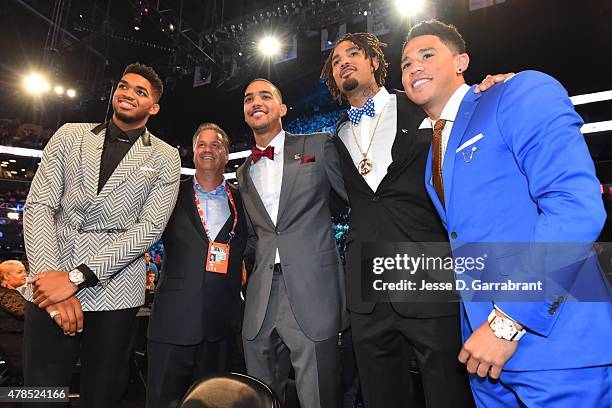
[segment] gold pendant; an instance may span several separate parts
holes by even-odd
[[[367,158],[365,158],[359,162],[358,166],[358,170],[361,175],[365,175],[369,173],[372,169],[373,168],[373,164],[371,160]]]

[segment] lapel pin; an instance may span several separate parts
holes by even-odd
[[[294,156],[294,160],[301,160],[302,158],[301,154],[295,154]]]
[[[473,146],[470,151],[469,153],[469,157],[464,151],[461,151],[462,157],[463,155],[464,162],[469,163],[472,161],[474,153],[477,149],[477,147],[475,146]]]
[[[406,133],[404,134],[408,133],[408,130],[407,129],[401,129],[403,133]]]

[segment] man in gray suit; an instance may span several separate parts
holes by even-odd
[[[130,340],[138,308],[144,303],[146,271],[144,253],[161,235],[173,209],[179,185],[180,159],[177,150],[154,136],[145,127],[149,117],[159,111],[158,102],[163,90],[162,82],[152,68],[136,63],[127,67],[113,95],[114,114],[110,122],[103,124],[73,123],[62,126],[51,139],[45,149],[27,198],[24,215],[25,244],[30,267],[31,289],[27,295],[24,355],[25,385],[30,386],[69,386],[75,360],[81,360],[80,405],[87,407],[116,407],[127,383]]]
[[[254,271],[249,278],[242,336],[248,372],[270,385],[283,401],[291,365],[295,371],[298,397],[303,408],[331,408],[337,405],[337,339],[345,309],[343,272],[332,231],[329,199],[331,187],[346,199],[338,164],[336,152],[328,134],[293,135],[283,132],[281,119],[287,112],[280,92],[270,81],[257,79],[248,84],[244,97],[244,114],[246,122],[252,130],[257,146],[253,148],[252,154],[236,172],[244,204],[257,237]]]

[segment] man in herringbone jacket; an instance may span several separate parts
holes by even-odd
[[[154,136],[145,128],[148,118],[159,111],[158,101],[163,91],[163,84],[152,68],[133,63],[127,67],[113,95],[114,116],[108,124],[66,124],[59,129],[45,148],[27,199],[24,214],[25,244],[30,267],[30,290],[27,295],[24,358],[25,383],[29,386],[68,386],[76,358],[81,360],[80,405],[87,407],[116,407],[127,382],[129,355],[129,343],[138,308],[144,303],[146,271],[144,253],[161,235],[173,209],[179,185],[180,163],[178,151]]]

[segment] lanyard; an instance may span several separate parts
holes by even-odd
[[[225,186],[228,198],[233,210],[234,214],[234,218],[232,228],[229,234],[228,245],[232,239],[235,235],[235,229],[237,225],[238,219],[238,214],[234,199],[229,186],[227,182],[225,182]],[[209,235],[209,231],[207,225],[206,227],[205,215],[196,191],[196,182],[194,178],[194,195],[196,207],[209,242],[213,242]]]

